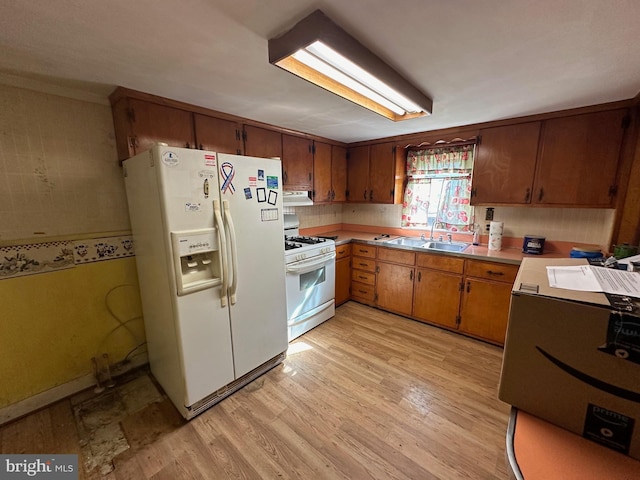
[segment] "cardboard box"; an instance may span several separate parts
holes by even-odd
[[[640,318],[635,314],[612,308],[606,294],[550,288],[545,267],[550,266],[588,264],[586,259],[527,259],[523,260],[512,290],[510,313],[499,390],[501,400],[559,426],[640,460]]]

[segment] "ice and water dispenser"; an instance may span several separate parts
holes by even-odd
[[[215,228],[206,229],[171,232],[173,257],[178,295],[184,295],[208,288],[214,287],[220,284],[222,280],[220,252]]]

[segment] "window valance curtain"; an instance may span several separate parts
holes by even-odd
[[[421,150],[410,150],[407,154],[407,175],[411,177],[422,176],[431,174],[454,173],[471,173],[473,166],[473,160],[474,144],[455,147],[433,148]]]

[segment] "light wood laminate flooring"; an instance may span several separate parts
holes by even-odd
[[[337,309],[336,316],[292,343],[285,362],[188,423],[176,418],[175,409],[159,403],[130,419],[125,433],[132,447],[114,458],[112,471],[104,476],[96,469],[81,468],[80,478],[133,479],[350,479],[507,479],[504,448],[509,407],[496,398],[503,349],[350,301]],[[5,453],[83,453],[70,401],[65,400],[0,428],[0,452]]]

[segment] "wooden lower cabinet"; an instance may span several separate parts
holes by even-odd
[[[466,265],[464,290],[461,305],[459,331],[496,343],[504,344],[508,319],[512,287],[518,270],[518,266],[471,260],[467,260]]]
[[[461,292],[462,276],[457,274],[427,269],[418,268],[417,271],[413,302],[413,317],[419,320],[455,329],[458,324]]]
[[[353,243],[352,248],[351,293],[351,297],[355,300],[368,305],[375,306],[376,264],[375,260],[377,251],[377,247],[373,247],[365,244]]]
[[[496,343],[504,344],[509,312],[510,299],[512,288],[511,284],[495,282],[467,277],[460,313],[459,331]]]
[[[354,242],[352,249],[351,272],[351,299],[424,322],[453,330],[500,345],[504,344],[510,304],[512,285],[519,267],[514,265],[468,259],[447,255],[427,253],[416,253],[406,250],[382,247],[374,247]]]
[[[337,306],[348,301],[350,297],[351,275],[351,244],[344,244],[336,247],[335,283],[335,304]]]
[[[415,270],[413,266],[398,265],[384,262],[377,262],[377,280],[376,287],[377,297],[376,302],[378,307],[387,310],[404,315],[411,315],[412,311],[413,292],[414,284],[414,272]]]

